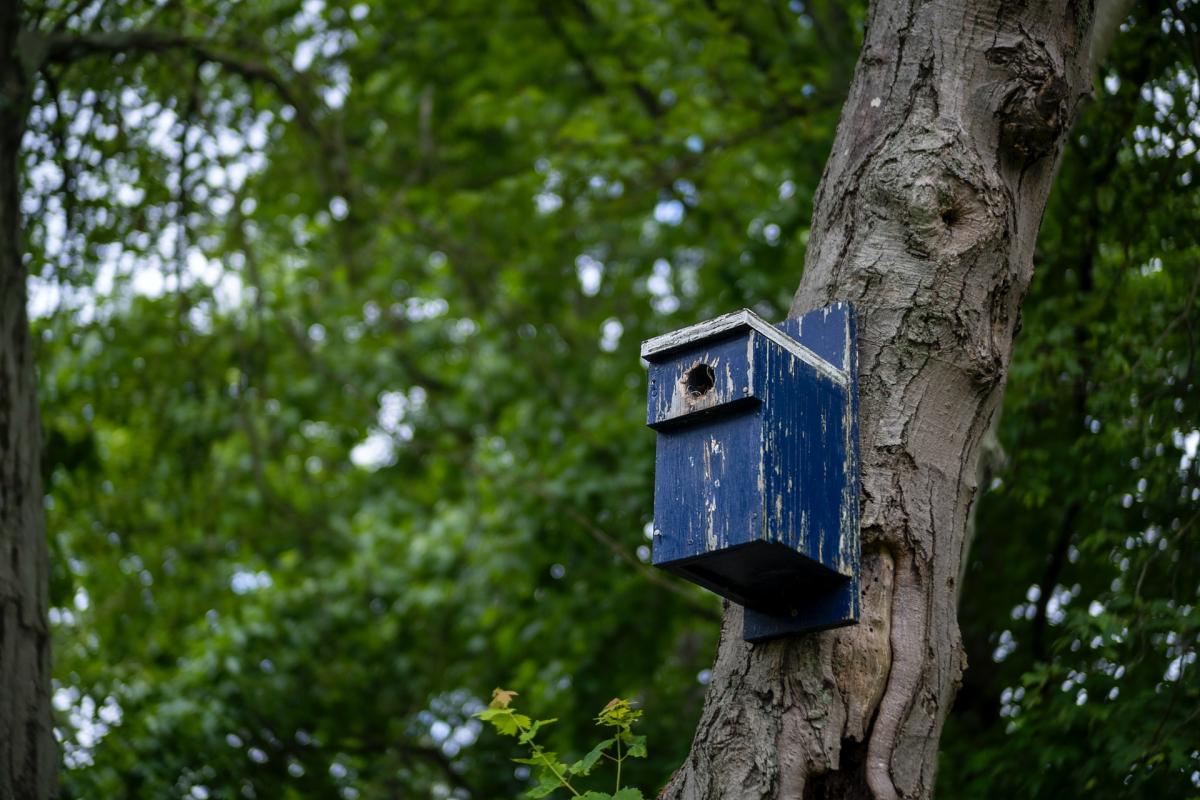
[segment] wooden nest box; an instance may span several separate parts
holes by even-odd
[[[855,623],[859,612],[859,495],[855,316],[849,304],[838,303],[774,326],[746,309],[644,341],[640,355],[649,362],[647,423],[657,434],[652,563],[745,606],[744,637],[750,642]]]

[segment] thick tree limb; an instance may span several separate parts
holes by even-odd
[[[1122,23],[1128,16],[1134,5],[1134,0],[1097,0],[1089,55],[1090,67],[1093,72],[1099,69],[1111,46]]]

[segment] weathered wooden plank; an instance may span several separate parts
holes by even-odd
[[[701,341],[708,341],[727,335],[734,335],[746,329],[754,330],[788,351],[834,382],[844,385],[848,383],[848,377],[840,362],[831,362],[823,358],[796,339],[781,332],[777,326],[771,325],[750,309],[742,309],[716,318],[646,340],[642,343],[641,357],[651,361],[661,360],[675,351]]]

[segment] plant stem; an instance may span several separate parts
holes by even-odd
[[[616,751],[617,755],[616,762],[616,786],[615,791],[619,793],[621,786],[621,770],[622,760],[620,748],[620,734],[617,735],[616,742]]]
[[[546,766],[555,776],[573,795],[577,797],[581,796],[579,792],[575,790],[571,784],[556,770],[551,762],[541,753],[537,753],[537,756],[542,759]]]
[[[560,782],[566,788],[576,797],[581,796],[579,792],[569,783],[559,771],[555,769],[552,762],[541,752],[541,746],[530,743],[530,746],[534,756],[541,759],[545,765]],[[523,733],[527,732],[529,729],[518,724],[518,730]]]

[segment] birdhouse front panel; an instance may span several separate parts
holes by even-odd
[[[714,415],[702,425],[678,428],[659,437],[655,462],[666,467],[660,491],[656,491],[653,561],[660,566],[675,563],[694,580],[719,593],[745,599],[731,588],[714,582],[697,562],[691,571],[688,562],[708,553],[728,550],[748,544],[761,536],[763,508],[761,491],[756,486],[761,476],[762,419],[756,409],[735,408],[719,415]],[[666,537],[660,533],[669,529],[673,535]]]
[[[746,309],[645,342],[642,355],[650,362],[647,422],[657,433],[653,557],[656,564],[747,607],[747,638],[758,638],[851,622],[857,618],[858,520],[857,440],[852,311],[847,304],[836,305],[774,327]]]
[[[750,332],[738,335],[706,340],[676,349],[669,358],[652,362],[649,369],[648,382],[648,426],[657,430],[666,430],[697,422],[708,416],[758,404],[761,398],[755,393],[761,389],[753,381],[755,355],[754,342]]]

